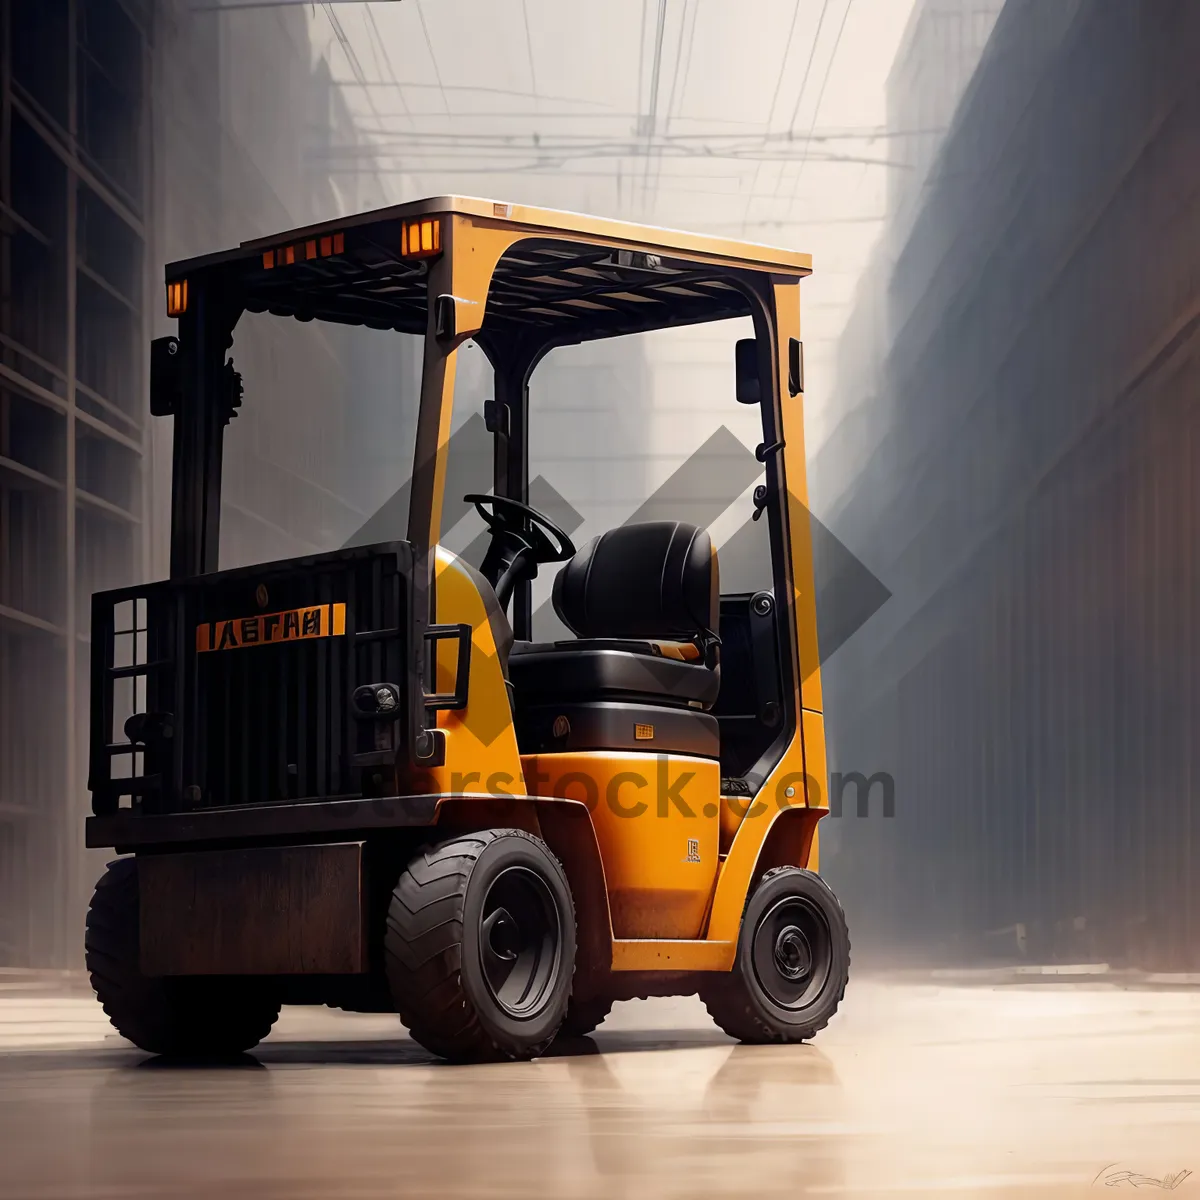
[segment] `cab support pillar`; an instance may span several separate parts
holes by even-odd
[[[182,383],[178,409],[174,416],[170,574],[172,579],[187,578],[218,570],[223,434],[230,412],[225,360],[239,312],[225,301],[218,286],[197,287],[193,284],[191,300],[179,320]]]

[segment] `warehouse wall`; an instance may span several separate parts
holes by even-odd
[[[145,327],[145,238],[151,205],[144,133],[150,62],[144,9],[105,0],[6,0],[0,7],[0,567],[0,964],[67,960],[71,921],[78,939],[78,828],[85,768],[81,760],[87,652],[87,596],[93,588],[119,584],[144,562],[146,425],[140,347]]]
[[[930,175],[962,96],[974,74],[1005,0],[916,0],[887,84],[888,128],[893,158],[904,166],[888,174],[889,232],[894,239],[904,223],[919,211]]]
[[[81,958],[83,908],[105,856],[84,854],[90,592],[166,574],[169,530],[170,421],[148,419],[146,367],[148,339],[175,331],[164,312],[163,263],[385,202],[381,187],[368,170],[336,188],[313,160],[323,141],[345,144],[356,136],[324,60],[314,52],[305,6],[220,14],[177,0],[0,0],[0,758],[0,965],[68,965]],[[228,456],[224,554],[267,558],[309,543],[312,510],[351,509],[338,532],[351,530],[372,499],[354,495],[361,473],[349,453],[318,478],[306,468],[325,448],[315,412],[344,411],[350,402],[397,408],[409,364],[403,347],[363,346],[352,330],[305,338],[301,327],[281,322],[285,330],[244,332],[236,355],[257,383]],[[266,498],[250,485],[268,475],[274,485]],[[263,519],[267,499],[283,514],[268,526]],[[291,438],[271,436],[290,417]]]
[[[858,363],[855,386],[841,398],[844,420],[814,466],[814,487],[835,530],[893,591],[895,597],[827,666],[827,704],[834,762],[843,769],[891,770],[897,780],[896,817],[830,822],[830,861],[869,940],[967,958],[995,952],[1194,968],[1200,960],[1200,824],[1194,816],[1197,635],[1199,500],[1193,478],[1200,435],[1200,165],[1200,8],[1183,0],[1150,5],[1008,0],[934,163],[912,223],[875,285],[886,285],[886,314],[849,330],[842,353]],[[847,472],[845,450],[855,444],[864,451]]]

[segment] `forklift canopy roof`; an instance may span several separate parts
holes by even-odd
[[[509,229],[524,236],[499,260],[488,299],[485,329],[498,335],[538,327],[538,337],[548,343],[565,343],[746,315],[751,310],[745,291],[734,282],[741,276],[765,273],[797,278],[812,272],[809,254],[570,213],[463,197],[438,197],[379,210],[244,243],[236,249],[170,264],[166,272],[167,282],[223,276],[240,306],[250,311],[419,333],[426,331],[428,258],[402,254],[404,226],[431,217],[465,216],[474,223]]]

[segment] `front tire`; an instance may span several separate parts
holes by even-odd
[[[743,918],[736,960],[730,974],[710,977],[700,995],[713,1019],[728,1035],[746,1043],[782,1043],[807,1041],[826,1025],[837,1010],[845,990],[850,966],[850,942],[843,909],[829,886],[815,873],[796,867],[778,867],[766,873],[751,896]]]
[[[518,829],[495,829],[460,837],[420,851],[408,864],[393,892],[384,943],[387,976],[397,1010],[414,1039],[437,1055],[457,1061],[527,1060],[542,1053],[557,1034],[566,1012],[575,958],[575,914],[570,890],[561,866],[543,841]]]
[[[202,976],[152,977],[141,974],[139,959],[139,903],[136,859],[126,858],[112,862],[96,886],[86,920],[85,957],[93,988],[112,1024],[123,1037],[149,1053],[196,1060],[231,1058],[246,1052],[266,1037],[278,1017],[281,1007],[256,981]]]

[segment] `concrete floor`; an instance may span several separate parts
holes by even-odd
[[[990,987],[858,978],[840,1016],[812,1047],[736,1047],[714,1028],[695,999],[621,1004],[596,1036],[532,1064],[463,1068],[436,1064],[387,1019],[287,1009],[274,1035],[242,1066],[213,1070],[170,1068],[145,1058],[113,1035],[88,997],[7,990],[0,997],[0,1197],[210,1198],[527,1197],[675,1198],[707,1196],[1068,1196],[1168,1190],[1200,1196],[1200,991],[1125,991],[1093,985]]]

